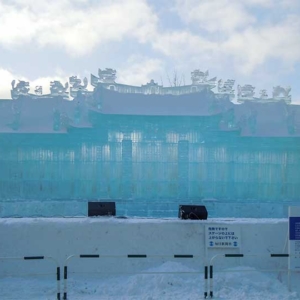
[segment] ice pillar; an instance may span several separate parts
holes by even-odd
[[[178,198],[183,199],[184,199],[188,198],[189,194],[189,142],[186,140],[180,140],[178,143]]]
[[[132,140],[130,139],[123,139],[122,142],[122,197],[123,199],[127,199],[132,197]]]

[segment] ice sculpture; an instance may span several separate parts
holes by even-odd
[[[289,104],[290,89],[275,88],[271,99],[265,90],[261,91],[259,98],[254,97],[254,86],[238,86],[238,100],[243,104],[237,105],[231,102],[234,80],[220,81],[216,84],[216,78],[209,79],[209,72],[192,71],[192,83],[188,85],[165,87],[152,80],[141,87],[116,84],[116,71],[112,69],[99,70],[98,76],[91,80],[95,91],[87,91],[87,79],[82,81],[75,76],[69,77],[72,101],[67,101],[69,84],[62,85],[59,81],[51,81],[51,94],[43,95],[41,86],[35,87],[35,94],[30,94],[29,82],[12,82],[12,101],[0,100],[0,155],[0,216],[57,216],[86,215],[86,205],[89,200],[103,199],[116,201],[117,214],[165,217],[177,216],[178,204],[206,204],[210,216],[246,216],[284,217],[286,206],[290,204],[299,204],[300,184],[300,106]]]

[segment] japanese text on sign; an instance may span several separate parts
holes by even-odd
[[[236,226],[232,225],[208,225],[210,226],[206,226],[206,246],[210,248],[212,247],[215,248],[236,248],[240,247],[240,228]]]

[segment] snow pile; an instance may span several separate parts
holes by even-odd
[[[286,279],[286,274],[284,274],[285,282],[278,281],[278,273],[262,273],[251,267],[240,267],[228,269],[221,273],[216,273],[214,283],[215,287],[214,289],[218,299],[253,299],[276,300],[285,300],[298,299],[300,298],[299,289],[295,284],[292,284],[294,292],[289,292],[288,289]],[[291,281],[293,283],[300,279],[299,274],[295,274]],[[298,293],[294,290],[298,288]]]

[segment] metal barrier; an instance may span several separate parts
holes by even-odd
[[[278,254],[274,253],[276,254],[246,254],[248,255],[240,254],[218,254],[212,257],[210,261],[209,270],[209,297],[213,299],[213,259],[214,261],[217,257],[234,258],[242,258],[246,256],[265,256],[273,258],[284,257],[288,257],[291,255],[287,254]],[[208,298],[208,266],[205,266],[204,277],[204,283],[205,281],[204,290],[204,298]],[[285,270],[288,271],[290,275],[290,270]],[[290,282],[290,276],[289,277],[288,275],[289,280]],[[280,271],[279,269],[275,271]]]
[[[75,258],[81,258],[79,259],[86,258],[126,258],[130,259],[137,258],[181,258],[185,259],[188,258],[192,258],[203,257],[199,255],[188,254],[184,254],[164,255],[156,255],[138,254],[116,255],[110,255],[88,254],[82,254],[80,255],[71,255],[65,260],[64,271],[64,279],[63,296],[63,300],[67,300],[67,295],[68,293],[67,288],[68,270],[68,266],[67,264],[70,259]],[[125,274],[123,273],[130,274],[200,274],[203,272],[112,272],[109,274]],[[106,273],[107,275],[107,272],[103,272]]]
[[[60,267],[58,263],[53,257],[43,256],[25,256],[23,257],[0,257],[0,260],[41,260],[48,259],[54,261],[56,265],[56,272],[57,290],[57,300],[60,300],[61,298],[60,285]]]

